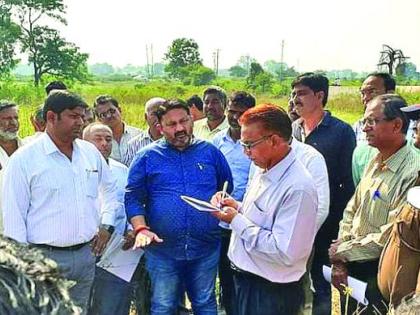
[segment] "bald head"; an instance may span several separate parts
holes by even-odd
[[[101,153],[105,159],[108,159],[112,151],[112,144],[113,134],[111,128],[104,124],[99,122],[95,122],[90,124],[84,129],[83,134],[83,139],[94,144]]]
[[[151,113],[155,111],[159,105],[161,105],[166,102],[166,100],[162,98],[158,97],[156,97],[149,99],[145,104],[145,112],[146,114]]]

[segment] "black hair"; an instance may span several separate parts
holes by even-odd
[[[169,112],[170,110],[177,109],[184,109],[187,113],[189,116],[190,112],[188,105],[182,100],[180,99],[173,99],[165,102],[157,107],[156,111],[155,113],[160,123],[161,121],[163,116]]]
[[[77,107],[87,108],[88,106],[86,102],[78,95],[74,93],[64,90],[53,90],[48,96],[44,103],[43,112],[43,117],[45,121],[46,119],[47,111],[51,111],[57,114],[61,114],[64,110],[68,109],[71,110]]]
[[[324,95],[322,102],[323,106],[327,105],[328,97],[329,85],[329,81],[327,77],[323,75],[311,72],[308,72],[303,74],[296,77],[291,84],[292,89],[297,85],[303,85],[310,88],[314,93],[321,91],[325,94]]]
[[[220,87],[216,86],[211,86],[207,88],[206,88],[203,93],[203,100],[207,94],[217,94],[222,103],[224,108],[226,107],[227,100],[227,96],[225,91]]]
[[[254,96],[249,93],[245,91],[237,91],[232,94],[229,98],[230,102],[235,105],[245,108],[251,108],[255,106],[256,104],[256,100]]]
[[[192,95],[186,102],[187,106],[191,108],[194,104],[198,110],[202,112],[203,110],[203,102],[201,98],[197,95]]]
[[[394,78],[388,73],[384,72],[373,72],[367,75],[369,76],[365,77],[367,78],[372,76],[382,78],[382,79],[384,83],[385,92],[388,93],[394,92],[396,88],[396,82]]]
[[[110,103],[116,107],[120,108],[119,107],[119,104],[117,100],[109,95],[101,95],[97,97],[96,98],[94,102],[94,108],[95,108],[99,105],[103,105],[107,103]]]
[[[61,81],[53,81],[49,83],[45,86],[45,91],[47,95],[53,90],[67,90],[67,86]]]

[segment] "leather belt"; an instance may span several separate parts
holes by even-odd
[[[54,246],[46,244],[30,244],[30,246],[43,249],[52,250],[72,251],[76,251],[91,243],[89,242],[91,241],[87,242],[70,246],[61,247],[57,246]]]

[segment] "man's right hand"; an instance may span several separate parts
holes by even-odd
[[[335,288],[336,287],[342,294],[344,290],[348,285],[347,281],[348,273],[346,265],[343,263],[337,263],[332,265],[332,270],[331,281]]]
[[[155,242],[160,243],[164,241],[160,238],[154,233],[148,230],[142,230],[136,235],[135,242],[133,248],[133,250],[139,248],[147,246],[153,242]]]
[[[223,197],[223,192],[220,191],[213,195],[213,196],[211,199],[210,203],[214,206],[221,208],[225,206],[230,207],[231,207],[237,210],[238,208],[238,203],[232,197],[228,196],[224,198]]]

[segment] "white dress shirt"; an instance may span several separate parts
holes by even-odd
[[[0,146],[0,187],[2,186],[3,182],[3,177],[4,171],[6,168],[10,159],[10,157],[4,149]],[[3,233],[3,228],[2,209],[2,203],[3,198],[4,197],[0,196],[0,234]],[[17,138],[17,145],[19,149],[25,143],[19,138]]]
[[[4,201],[3,205],[4,235],[23,243],[44,244],[61,247],[70,246],[87,242],[93,238],[100,223],[99,213],[102,213],[102,224],[114,225],[116,211],[120,205],[117,200],[117,190],[116,181],[104,159],[94,145],[88,142],[77,139],[73,142],[72,161],[60,151],[47,133],[45,133],[13,154],[5,171],[4,177],[3,190]],[[99,211],[97,201],[100,189],[104,199],[102,212]]]
[[[318,231],[328,216],[330,203],[330,192],[329,187],[328,172],[325,160],[321,153],[311,146],[297,140],[293,138],[291,146],[297,158],[305,167],[313,178],[317,192],[318,200],[318,205],[316,225]]]
[[[231,221],[232,235],[228,255],[231,261],[239,268],[274,282],[281,283],[287,283],[299,280],[305,274],[307,261],[311,252],[316,231],[317,194],[314,182],[311,176],[305,168],[296,158],[292,149],[287,156],[268,171],[258,168],[247,191],[239,214]]]
[[[120,206],[116,214],[115,221],[115,232],[119,233],[119,234],[123,235],[125,231],[127,220],[125,211],[124,202],[125,188],[127,184],[128,174],[128,168],[123,164],[110,158],[108,161],[109,166],[113,175],[116,177],[117,183],[117,196]],[[101,203],[102,201],[102,193],[101,195]]]

